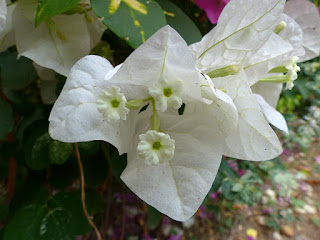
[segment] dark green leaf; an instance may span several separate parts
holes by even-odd
[[[81,156],[87,156],[89,157],[94,155],[99,151],[100,147],[100,142],[98,141],[92,141],[90,142],[79,142],[78,145]]]
[[[7,103],[1,99],[0,100],[0,140],[5,140],[7,136],[8,133],[12,130],[14,125],[13,112],[11,106]]]
[[[9,218],[12,218],[16,213],[18,211],[23,208],[24,208],[29,205],[44,205],[47,201],[49,193],[48,194],[48,189],[42,186],[40,182],[42,178],[35,178],[33,179],[29,179],[22,185],[17,189],[13,199],[12,200],[10,205],[9,214]]]
[[[32,64],[31,60],[22,56],[17,60],[17,52],[11,52],[7,51],[0,54],[0,61],[1,73],[2,87],[7,88],[13,90],[18,90],[22,89],[27,86],[33,81],[37,78],[37,74]]]
[[[71,9],[75,6],[77,5],[77,3],[81,0],[38,0],[38,4],[36,12],[35,22],[35,26],[37,26],[42,22],[56,15]]]
[[[56,208],[54,209],[49,211],[43,219],[41,223],[40,230],[40,239],[43,240],[73,240],[74,238],[70,232],[69,226],[72,220],[72,217],[71,212],[63,208]]]
[[[193,22],[181,9],[171,2],[167,0],[157,0],[157,1],[165,12],[166,19],[168,24],[176,30],[184,39],[187,43],[189,45],[196,42],[200,41],[202,39],[202,35],[197,27]]]
[[[159,211],[154,208],[150,206],[148,206],[148,221],[147,219],[148,228],[151,230],[153,230],[159,226],[161,219],[162,215]]]
[[[17,211],[13,218],[6,227],[4,235],[4,240],[40,240],[40,227],[42,220],[45,215],[47,210],[44,206],[38,205],[30,205],[18,211]]]
[[[87,233],[91,228],[87,221],[87,220],[83,212],[81,202],[80,196],[80,192],[75,192],[65,193],[61,192],[61,193],[56,194],[53,198],[49,200],[48,205],[50,209],[61,208],[69,211],[70,212],[72,217],[70,221],[67,225],[69,229],[69,234],[72,235],[81,235]]]
[[[86,189],[86,203],[89,214],[93,215],[94,214],[101,212],[103,209],[103,201],[102,197],[96,190],[92,189],[88,189],[87,191]]]
[[[49,152],[49,146],[52,142],[53,141],[50,137],[48,133],[46,133],[34,139],[33,137],[30,141],[29,140],[26,144],[25,157],[27,165],[33,170],[38,170],[43,169],[49,166],[50,165]]]
[[[58,141],[55,140],[51,142],[49,146],[49,156],[51,163],[57,164],[60,165],[62,164],[69,158],[73,151],[73,144],[69,143],[65,143]]]
[[[115,151],[111,156],[111,166],[113,175],[115,176],[118,181],[122,181],[120,179],[121,172],[122,173],[125,168],[127,164],[127,154],[124,154],[120,156],[119,155],[117,151]]]
[[[132,2],[137,2],[141,4],[138,8],[134,9],[130,5],[129,1],[119,1],[120,6],[116,9],[111,7],[111,0],[91,0],[91,4],[97,16],[104,18],[103,23],[114,33],[121,38],[126,40],[129,45],[134,48],[138,47],[146,40],[158,30],[162,27],[166,25],[166,21],[165,16],[162,9],[156,2],[147,0],[131,1]],[[136,6],[138,4],[133,4]]]

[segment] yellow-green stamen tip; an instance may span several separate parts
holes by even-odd
[[[115,99],[111,101],[111,104],[113,108],[118,108],[119,104],[120,106],[120,101],[116,99]]]
[[[169,88],[165,88],[163,91],[163,92],[166,97],[170,97],[172,94],[172,90]]]
[[[286,22],[282,21],[276,26],[276,27],[274,31],[275,34],[279,34],[281,31],[285,29],[287,25]]]
[[[160,150],[161,146],[161,144],[158,140],[157,142],[154,142],[152,148],[155,150]]]

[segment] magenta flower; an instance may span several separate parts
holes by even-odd
[[[320,155],[315,157],[315,161],[320,164]]]
[[[209,195],[212,200],[217,200],[219,193],[220,192],[212,192],[214,193],[210,193]]]
[[[199,7],[205,11],[211,23],[215,24],[216,23],[217,23],[219,16],[223,9],[230,0],[195,0],[195,2]]]

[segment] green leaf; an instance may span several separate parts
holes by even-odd
[[[234,200],[236,195],[236,193],[232,191],[232,188],[234,184],[234,182],[232,182],[232,181],[228,179],[224,179],[222,183],[222,192],[225,197],[230,200]]]
[[[11,106],[7,103],[1,99],[0,100],[0,140],[5,140],[7,136],[8,133],[12,130],[14,125],[13,112]]]
[[[154,208],[150,206],[148,206],[148,217],[147,221],[148,227],[150,230],[153,230],[159,226],[161,219],[162,215],[159,211]]]
[[[65,143],[58,141],[55,140],[51,142],[49,146],[49,156],[50,162],[56,164],[60,165],[62,164],[69,158],[73,151],[73,144],[69,143]]]
[[[166,18],[168,24],[176,30],[184,39],[187,43],[189,45],[196,42],[200,41],[202,38],[202,36],[199,30],[192,20],[184,13],[181,9],[171,2],[167,0],[157,0],[157,4],[158,2],[164,11]]]
[[[99,213],[103,211],[104,203],[102,196],[94,189],[87,189],[86,192],[86,203],[89,214],[94,214]]]
[[[53,198],[48,201],[48,205],[50,209],[54,209],[58,208],[63,209],[69,211],[71,215],[71,219],[66,223],[65,223],[69,229],[69,234],[73,236],[74,235],[81,235],[87,233],[91,228],[87,221],[87,220],[83,212],[80,196],[80,192],[75,192],[65,193],[61,192],[61,193],[56,194]]]
[[[147,0],[127,0],[119,1],[119,5],[113,6],[116,1],[108,0],[91,0],[91,4],[95,12],[98,17],[104,17],[103,22],[107,27],[119,37],[126,40],[129,45],[134,48],[138,47],[159,29],[166,25],[166,20],[162,9],[156,2]]]
[[[11,90],[18,90],[22,89],[27,86],[37,78],[37,74],[32,64],[31,60],[22,56],[17,60],[17,52],[11,52],[7,51],[0,54],[0,63],[1,73],[2,87],[7,88]]]
[[[40,230],[40,239],[43,240],[73,240],[74,238],[70,232],[69,225],[72,220],[72,217],[71,212],[65,209],[61,208],[55,208],[47,213],[45,217],[43,219],[41,223]]]
[[[232,187],[231,190],[234,192],[239,192],[243,189],[243,185],[239,183],[235,183]]]
[[[46,133],[36,138],[32,138],[26,143],[25,158],[27,165],[33,170],[40,170],[46,168],[50,165],[49,150],[49,146],[52,142],[53,141],[50,137],[48,133]]]
[[[40,227],[42,220],[45,215],[47,210],[44,206],[38,205],[30,205],[18,211],[17,211],[13,218],[8,224],[5,230],[4,236],[4,240],[32,240],[36,240],[40,239]]]
[[[38,4],[36,12],[35,23],[36,28],[40,23],[56,15],[71,9],[75,6],[81,1],[79,0],[38,0]]]

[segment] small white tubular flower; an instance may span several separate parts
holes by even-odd
[[[300,67],[296,64],[299,58],[298,57],[294,57],[292,58],[286,62],[285,66],[288,71],[286,75],[290,77],[290,81],[286,84],[286,88],[284,89],[288,89],[290,90],[292,89],[294,85],[293,83],[297,78],[298,77],[297,72],[300,71]]]
[[[97,100],[97,108],[99,112],[103,115],[103,117],[107,119],[107,121],[113,123],[121,119],[126,120],[126,116],[129,112],[130,111],[125,105],[127,101],[124,95],[120,92],[120,88],[118,87],[112,87],[101,91],[101,93]]]
[[[145,163],[149,165],[156,165],[159,163],[163,163],[168,161],[172,159],[174,155],[175,145],[175,141],[167,134],[166,134],[152,130],[151,130],[144,134],[139,135],[140,141],[137,148],[138,154],[141,158],[143,158]]]
[[[155,99],[156,109],[162,112],[166,111],[168,107],[175,107],[173,108],[178,109],[180,108],[182,104],[182,100],[180,96],[182,91],[182,81],[178,79],[169,79],[169,80],[162,77],[159,81],[149,88],[149,94]]]

